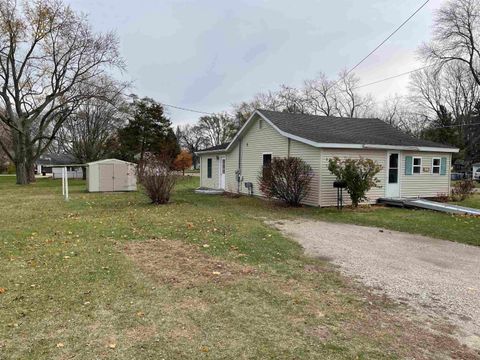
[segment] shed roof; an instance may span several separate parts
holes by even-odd
[[[118,163],[135,164],[133,163],[118,159],[111,158],[113,159],[104,159],[92,162],[87,163],[87,166],[96,165],[94,164],[111,163]]]

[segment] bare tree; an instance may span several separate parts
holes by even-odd
[[[276,95],[281,105],[280,106],[282,111],[292,113],[308,113],[307,108],[307,104],[301,90],[296,89],[296,88],[285,85],[281,85],[279,90]]]
[[[177,127],[177,138],[182,148],[186,149],[192,154],[192,158],[194,169],[197,169],[199,161],[198,157],[195,153],[200,150],[208,146],[209,140],[205,136],[201,128],[197,125],[186,125]]]
[[[459,62],[465,64],[476,82],[480,86],[480,0],[450,0],[437,12],[433,32],[433,38],[431,42],[422,47],[421,52],[427,60],[443,65],[450,62]]]
[[[378,117],[387,123],[396,128],[414,136],[419,136],[424,128],[428,125],[428,121],[422,116],[416,113],[411,102],[407,97],[396,94],[384,100],[382,105],[379,110]]]
[[[0,172],[2,172],[6,170],[10,161],[9,157],[8,157],[7,153],[11,151],[12,145],[11,132],[9,128],[7,126],[0,122],[0,144],[5,147],[5,151],[0,145]]]
[[[222,113],[209,116],[202,116],[199,120],[197,125],[203,136],[208,142],[209,146],[215,146],[223,144],[231,140],[235,134],[237,128],[233,119],[226,113]]]
[[[107,156],[111,149],[108,146],[112,141],[118,129],[127,122],[125,110],[126,105],[123,96],[124,85],[107,78],[100,78],[98,86],[111,89],[111,93],[105,94],[106,98],[92,98],[87,100],[78,107],[64,123],[57,136],[57,141],[60,147],[64,152],[72,155],[79,163],[85,163],[99,160]],[[84,178],[86,178],[86,174],[84,170]]]
[[[0,114],[0,120],[11,129],[13,140],[13,151],[9,151],[8,155],[16,165],[17,184],[25,184],[33,181],[33,163],[50,145],[62,125],[75,110],[87,100],[103,96],[103,89],[98,88],[93,80],[105,74],[109,67],[123,68],[124,64],[118,50],[118,42],[114,33],[100,34],[93,33],[85,17],[76,13],[60,0],[50,0],[26,1],[19,5],[13,0],[0,0],[0,77],[3,82],[0,86],[0,105],[5,111]]]
[[[310,80],[306,80],[304,83],[303,91],[306,104],[307,112],[315,115],[334,116],[337,108],[336,101],[337,99],[335,95],[336,88],[335,87],[335,82],[328,79],[324,73],[320,73],[316,79]]]
[[[334,94],[334,101],[336,108],[336,115],[342,117],[358,117],[367,116],[371,113],[374,106],[373,98],[369,95],[363,96],[355,89],[359,86],[360,79],[353,73],[348,74],[345,70],[339,74],[339,79],[336,83],[335,87],[337,88]]]

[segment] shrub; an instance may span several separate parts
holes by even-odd
[[[177,177],[171,169],[171,161],[168,157],[148,154],[145,158],[142,163],[139,164],[138,171],[138,176],[140,184],[143,186],[147,195],[151,200],[153,204],[164,204],[169,202],[171,193],[175,185]]]
[[[347,191],[349,193],[353,206],[357,207],[362,200],[367,200],[367,192],[374,187],[379,187],[378,185],[380,181],[375,176],[381,171],[382,167],[372,160],[363,158],[357,159],[342,159],[335,157],[329,160],[328,170],[337,177],[337,179],[345,182]]]
[[[475,187],[475,182],[471,179],[463,179],[465,180],[460,180],[455,183],[451,192],[451,194],[452,200],[457,201],[462,201],[473,195]]]
[[[434,199],[439,202],[444,203],[448,202],[450,200],[450,196],[446,193],[437,193],[437,195]]]
[[[310,166],[299,158],[293,157],[287,158],[274,158],[270,165],[264,167],[262,173],[259,177],[260,189],[264,195],[268,197],[282,200],[287,204],[291,206],[299,206],[301,202],[307,195],[310,188],[310,184],[313,174]]]
[[[192,165],[193,161],[192,154],[190,153],[186,150],[182,150],[177,156],[174,161],[173,164],[174,168],[178,171],[182,171],[182,175],[185,175],[185,170],[190,168]]]

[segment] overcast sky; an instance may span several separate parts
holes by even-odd
[[[134,92],[142,96],[149,96],[158,101],[210,112],[228,110],[231,104],[250,99],[258,92],[277,89],[281,83],[297,87],[306,79],[313,78],[321,71],[333,78],[341,69],[353,66],[421,5],[424,0],[316,0],[238,0],[234,1],[216,0],[69,0],[73,8],[88,14],[92,25],[98,31],[115,30],[119,36],[122,53],[127,63],[127,78],[134,81]],[[356,73],[364,84],[414,69],[422,65],[417,59],[416,50],[420,44],[430,38],[433,15],[444,0],[430,0],[429,4],[384,46],[357,69]],[[406,92],[408,76],[362,89],[380,99],[391,94]],[[171,109],[169,113],[174,125],[195,121],[200,115]]]

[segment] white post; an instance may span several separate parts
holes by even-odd
[[[65,194],[65,185],[64,170],[65,168],[62,167],[62,196],[66,195]]]
[[[65,168],[65,200],[67,201],[69,200],[69,196],[68,181],[68,172],[66,166]]]

